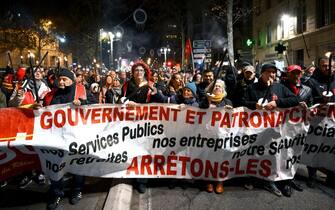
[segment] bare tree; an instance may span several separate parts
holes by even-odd
[[[231,64],[234,65],[234,53],[233,36],[233,0],[228,0],[227,9],[227,31],[228,49],[228,53]]]

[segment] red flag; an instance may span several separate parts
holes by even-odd
[[[184,52],[185,58],[186,63],[188,63],[190,57],[192,52],[192,47],[190,38],[189,37],[186,41],[185,48]]]

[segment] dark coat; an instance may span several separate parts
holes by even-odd
[[[275,83],[271,85],[267,95],[265,97],[265,94],[267,91],[267,86],[263,83],[261,79],[256,83],[254,83],[249,86],[246,90],[242,99],[242,104],[250,109],[256,109],[256,103],[257,103],[259,99],[263,98],[264,96],[269,102],[274,100],[276,103],[278,108],[287,108],[296,106],[300,103],[299,102],[298,98],[287,88],[283,85],[279,83]]]
[[[157,102],[161,102],[157,97],[156,95],[151,95],[149,91],[150,90],[149,86],[146,86],[138,87],[135,82],[134,79],[131,79],[123,85],[122,90],[122,97],[126,97],[128,100],[133,101],[137,103],[144,103]]]
[[[322,94],[325,91],[327,91],[327,85],[329,80],[331,81],[330,84],[330,90],[333,94],[333,95],[330,99],[331,102],[335,102],[335,78],[333,75],[330,79],[328,76],[324,76],[320,71],[319,69],[316,69],[313,75],[310,79],[305,82],[305,85],[309,86],[312,90],[313,100],[314,104],[319,103],[327,103],[327,102]]]
[[[311,106],[313,105],[313,101],[312,90],[311,88],[305,85],[301,84],[297,85],[297,87],[298,89],[299,87],[299,92],[297,96],[300,103],[301,102],[307,102],[305,103],[309,106]],[[283,82],[282,84],[286,86],[293,94],[294,92],[290,84],[288,83],[290,82]]]

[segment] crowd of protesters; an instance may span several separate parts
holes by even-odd
[[[258,71],[250,63],[242,63],[238,68],[226,66],[221,68],[207,69],[201,71],[185,72],[175,67],[169,68],[150,69],[148,65],[141,61],[135,63],[129,72],[111,70],[101,76],[95,68],[89,71],[77,68],[67,69],[46,69],[40,68],[33,70],[29,68],[19,68],[15,71],[8,67],[1,80],[0,103],[0,108],[11,107],[21,107],[37,109],[41,107],[56,104],[72,103],[78,106],[88,104],[96,104],[100,103],[113,104],[121,103],[131,106],[144,103],[170,103],[193,106],[205,109],[219,107],[230,109],[235,107],[244,106],[250,109],[260,109],[273,110],[277,108],[285,108],[297,106],[309,107],[317,103],[335,102],[335,95],[324,95],[330,83],[330,89],[333,94],[335,89],[335,77],[329,73],[328,59],[320,59],[319,65],[303,68],[298,65],[289,65],[284,72],[280,72],[274,64],[266,63],[261,66]],[[284,195],[290,197],[293,189],[300,191],[304,190],[293,179],[279,182],[262,181],[262,186],[266,189],[278,196]],[[55,209],[64,195],[63,179],[56,181],[51,180],[48,209]],[[73,184],[70,202],[75,205],[82,197],[81,191],[85,181],[83,176],[73,175]],[[46,183],[42,172],[32,171],[21,176],[18,185],[22,188],[28,185],[33,180],[41,184]],[[221,193],[224,191],[223,182],[209,182],[204,184],[204,189],[209,192]],[[308,167],[309,177],[307,185],[311,188],[315,186],[317,168]],[[140,193],[144,193],[149,179],[136,179],[135,186]],[[246,178],[245,185],[246,189],[252,189],[257,182],[251,178]],[[327,182],[334,187],[335,178],[334,173],[327,171]],[[5,181],[0,186],[6,186]],[[32,79],[34,75],[36,83]]]

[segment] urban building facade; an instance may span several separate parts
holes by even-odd
[[[284,65],[295,63],[303,66],[307,66],[313,63],[316,65],[319,58],[324,57],[325,53],[330,51],[335,52],[335,1],[331,0],[253,0],[253,6],[255,9],[253,16],[253,37],[255,41],[253,48],[253,59],[255,63],[261,63],[275,61]],[[284,46],[287,49],[282,53],[278,47]]]

